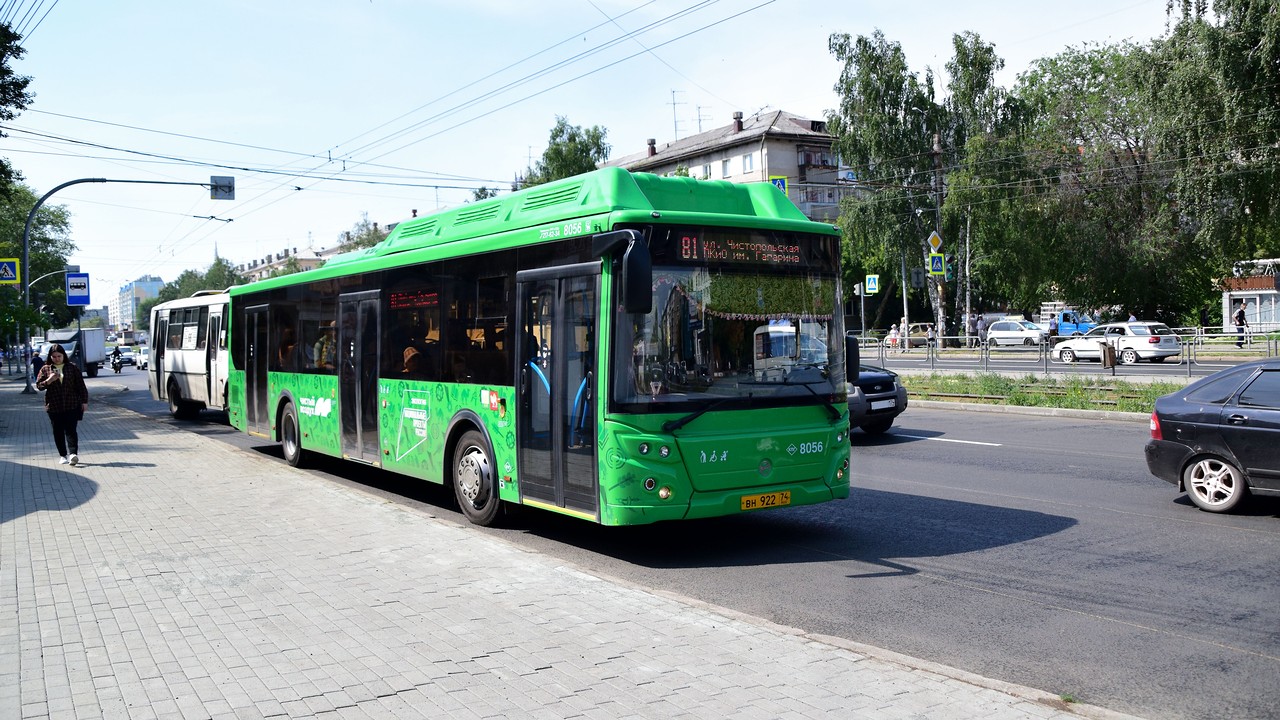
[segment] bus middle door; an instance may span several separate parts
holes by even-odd
[[[377,388],[380,364],[379,290],[340,295],[339,300],[338,356],[339,390],[339,406],[341,421],[341,442],[343,457],[380,466],[379,418]]]
[[[517,375],[519,476],[522,499],[565,509],[595,518],[598,514],[598,475],[596,467],[595,370],[597,336],[596,309],[599,290],[599,263],[525,271],[517,274],[519,305],[517,356],[521,361]]]

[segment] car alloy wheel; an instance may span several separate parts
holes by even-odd
[[[1231,463],[1216,457],[1202,457],[1187,467],[1183,477],[1185,489],[1193,503],[1203,510],[1211,512],[1226,512],[1232,509],[1240,502],[1247,491],[1246,484],[1240,471]]]

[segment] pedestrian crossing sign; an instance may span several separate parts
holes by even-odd
[[[931,253],[929,256],[929,275],[945,275],[945,256],[941,253]]]
[[[19,260],[15,258],[0,258],[0,284],[19,284],[21,280],[19,268]]]
[[[865,275],[865,282],[864,286],[866,294],[878,294],[878,282],[879,278],[878,274],[874,275]]]

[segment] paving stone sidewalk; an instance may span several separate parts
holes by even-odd
[[[40,401],[11,380],[0,380],[0,718],[720,718],[1121,718],[1119,714],[833,638],[809,635],[718,608],[616,582],[459,526],[336,484],[322,483],[281,463],[95,401],[81,426],[81,467],[59,466]]]

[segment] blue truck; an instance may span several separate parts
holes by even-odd
[[[1064,337],[1083,335],[1098,325],[1089,315],[1081,311],[1066,309],[1052,314],[1057,320],[1057,336]],[[1047,318],[1043,325],[1046,329],[1050,326]]]

